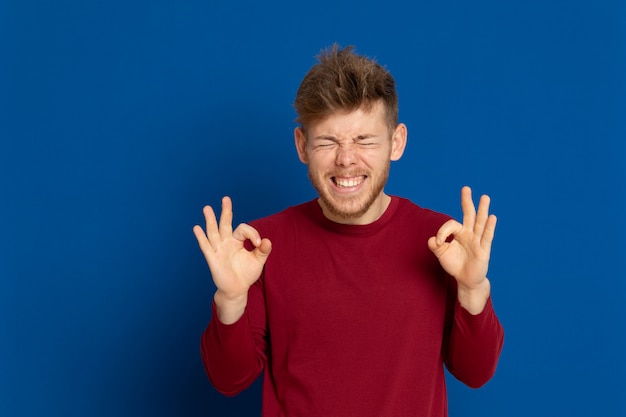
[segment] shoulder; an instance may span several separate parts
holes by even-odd
[[[396,207],[391,217],[390,224],[391,228],[397,233],[417,237],[427,237],[434,236],[442,225],[452,218],[449,215],[419,206],[406,198],[393,196],[391,197],[398,202],[395,203]]]
[[[274,214],[255,220],[249,223],[258,230],[263,235],[272,235],[278,233],[287,231],[311,221],[312,215],[312,208],[311,206],[314,201],[310,201],[298,205],[292,206]]]
[[[399,215],[408,216],[414,218],[419,218],[423,221],[428,222],[440,222],[442,223],[452,218],[449,215],[435,211],[434,210],[422,207],[416,204],[407,198],[394,196],[393,198],[398,200],[398,209],[397,211]]]

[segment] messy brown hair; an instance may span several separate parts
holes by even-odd
[[[321,121],[335,112],[350,112],[363,107],[366,111],[370,111],[373,105],[380,101],[384,104],[387,124],[392,132],[398,124],[398,100],[394,80],[390,73],[373,59],[356,54],[352,45],[342,49],[335,43],[332,47],[321,51],[317,58],[319,62],[313,66],[305,76],[298,89],[294,103],[294,107],[298,115],[296,122],[300,123],[304,129],[313,123]]]

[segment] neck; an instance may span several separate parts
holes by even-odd
[[[391,201],[391,197],[385,193],[381,193],[375,201],[370,206],[364,214],[354,217],[341,216],[333,213],[329,210],[321,199],[317,199],[320,206],[325,217],[334,222],[341,224],[364,225],[371,224],[380,218],[386,211]]]

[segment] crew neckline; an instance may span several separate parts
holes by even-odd
[[[391,220],[399,205],[400,199],[396,196],[390,195],[391,199],[389,205],[380,217],[372,223],[361,225],[338,223],[329,219],[324,215],[317,198],[309,202],[309,208],[313,215],[316,222],[326,229],[336,233],[348,235],[366,235],[375,233],[381,229]]]

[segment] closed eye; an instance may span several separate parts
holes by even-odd
[[[314,149],[330,149],[337,146],[345,146],[340,140],[332,136],[320,136],[313,139],[312,145]],[[373,135],[359,135],[352,140],[352,143],[356,145],[361,148],[370,148],[375,147],[380,145],[380,137]]]
[[[370,147],[375,146],[379,144],[379,142],[375,136],[369,135],[365,135],[367,136],[359,136],[354,140],[359,146],[366,147]]]
[[[322,141],[315,143],[314,147],[315,146],[317,148],[328,148],[333,146],[336,145],[336,142],[330,141]]]

